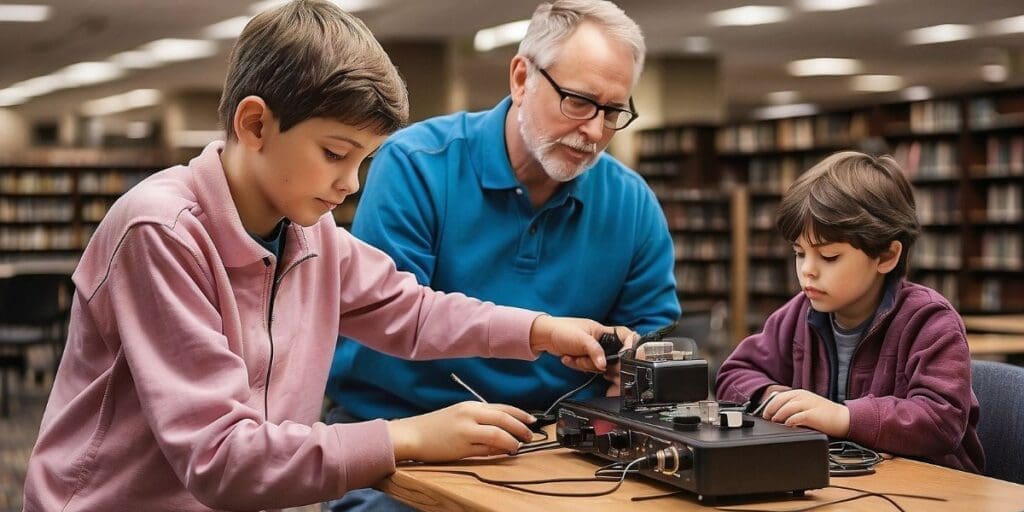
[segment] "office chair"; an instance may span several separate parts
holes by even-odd
[[[975,360],[972,364],[972,387],[980,403],[980,419],[977,431],[985,453],[986,462],[984,474],[991,477],[1024,484],[1024,396],[1021,392],[1024,388],[1024,368],[1004,363]]]
[[[30,347],[38,345],[49,345],[52,351],[54,373],[60,358],[66,338],[67,321],[70,310],[70,294],[74,286],[69,276],[64,274],[22,274],[0,279],[0,417],[10,416],[10,387],[9,376],[13,373],[23,381],[28,369],[28,352]]]

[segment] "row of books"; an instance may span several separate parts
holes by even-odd
[[[748,251],[750,256],[762,258],[778,258],[783,259],[792,256],[791,244],[780,235],[774,231],[752,232],[748,243],[749,247]]]
[[[1024,187],[1020,184],[992,184],[987,187],[987,201],[985,210],[986,220],[996,222],[1014,222],[1024,219]]]
[[[936,290],[946,298],[954,307],[958,307],[959,303],[959,288],[956,275],[952,273],[926,273],[922,274],[914,274],[913,281]]]
[[[19,222],[71,222],[74,218],[74,204],[66,200],[60,200],[48,198],[29,197],[25,198],[0,198],[0,222],[6,222],[10,223]]]
[[[71,173],[61,172],[57,173],[26,170],[21,170],[17,172],[8,172],[0,173],[0,193],[11,194],[70,194],[73,190],[73,179]]]
[[[778,294],[784,296],[795,294],[800,291],[800,286],[795,271],[795,267],[791,265],[787,266],[787,270],[785,280],[780,282],[779,272],[780,268],[778,265],[766,264],[751,264],[748,274],[748,289],[753,292]]]
[[[68,226],[32,226],[30,227],[0,227],[0,251],[9,250],[60,250],[79,249],[83,247],[81,231]]]
[[[916,133],[925,133],[955,131],[959,130],[961,125],[961,115],[959,102],[946,100],[916,102],[910,104],[910,131]]]
[[[670,128],[640,132],[638,136],[638,156],[643,157],[655,156],[696,151],[697,141],[695,130],[688,128],[671,129]]]
[[[986,140],[986,154],[985,175],[993,176],[1014,175],[1024,175],[1024,136],[1001,137],[997,136],[989,136]]]
[[[666,160],[664,161],[641,161],[636,164],[635,169],[639,174],[646,178],[673,178],[680,175],[682,167],[682,162],[678,161]]]
[[[696,266],[694,265],[678,265],[675,270],[677,289],[688,294],[727,293],[729,288],[729,265],[724,263]]]
[[[750,221],[751,227],[755,229],[767,230],[771,230],[775,228],[776,217],[779,204],[779,200],[774,200],[753,202],[750,207],[751,216]]]
[[[666,217],[670,229],[725,229],[729,227],[729,203],[702,202],[698,203],[668,202],[663,205],[663,211]]]
[[[941,269],[956,270],[960,268],[962,263],[962,240],[960,235],[955,233],[925,232],[918,238],[912,251],[912,269]]]
[[[980,241],[980,259],[977,263],[986,268],[1009,269],[1024,269],[1024,245],[1022,241],[1024,237],[1019,230],[986,230],[982,235]]]
[[[958,176],[959,162],[959,153],[956,143],[952,141],[913,141],[898,143],[892,155],[901,166],[908,179],[912,180],[925,179],[952,178]]]
[[[112,200],[98,199],[93,199],[83,203],[81,207],[81,220],[88,222],[99,222],[106,214],[113,202]]]
[[[700,260],[730,258],[731,254],[731,244],[728,237],[709,235],[689,235],[685,237],[677,237],[673,240],[674,244],[674,252],[677,260]]]
[[[128,190],[150,175],[149,171],[142,172],[134,171],[130,172],[112,171],[105,171],[101,172],[82,172],[79,177],[78,190],[80,193],[113,194],[119,194]]]
[[[960,192],[958,187],[918,188],[915,192],[918,219],[923,225],[936,224],[952,224],[959,223],[962,218],[960,207]]]

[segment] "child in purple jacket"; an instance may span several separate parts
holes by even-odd
[[[767,401],[761,416],[775,422],[816,429],[832,437],[848,439],[871,448],[971,472],[981,472],[985,460],[976,431],[980,409],[971,387],[970,354],[961,317],[945,298],[932,289],[906,281],[909,251],[920,230],[912,190],[897,163],[890,156],[875,157],[855,152],[841,152],[830,156],[799,177],[787,191],[778,209],[777,228],[792,245],[801,292],[769,317],[762,332],[746,338],[722,366],[716,380],[719,400],[758,403]]]

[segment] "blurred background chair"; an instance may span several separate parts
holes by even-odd
[[[0,278],[0,416],[9,417],[11,412],[12,389],[16,382],[23,385],[30,368],[34,372],[33,377],[40,383],[43,379],[43,373],[48,370],[56,372],[66,339],[72,292],[74,286],[68,274],[19,274]],[[31,367],[30,351],[40,346],[44,354],[50,356],[41,358],[42,362]],[[51,356],[52,365],[46,365]]]
[[[1004,363],[975,360],[972,364],[972,387],[979,401],[981,411],[978,433],[985,452],[986,464],[984,475],[996,478],[1024,484],[1024,392],[1024,368]]]

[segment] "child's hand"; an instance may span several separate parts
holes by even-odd
[[[476,402],[462,402],[437,411],[413,417],[389,421],[388,425],[396,461],[413,460],[425,462],[445,462],[473,456],[485,456],[515,453],[523,442],[529,442],[533,436],[526,424],[537,420],[525,411],[508,405]]]
[[[607,368],[605,356],[597,340],[603,333],[614,332],[614,328],[604,326],[594,321],[587,319],[541,315],[534,320],[530,335],[531,348],[536,352],[546,352],[559,356],[565,365],[578,370],[594,372],[604,372]],[[627,328],[618,326],[617,334],[626,347],[632,346],[638,336]]]
[[[800,426],[815,429],[832,437],[843,438],[849,433],[849,411],[846,406],[833,402],[824,397],[803,389],[796,389],[778,393],[767,405],[762,415],[763,418],[790,426]]]

